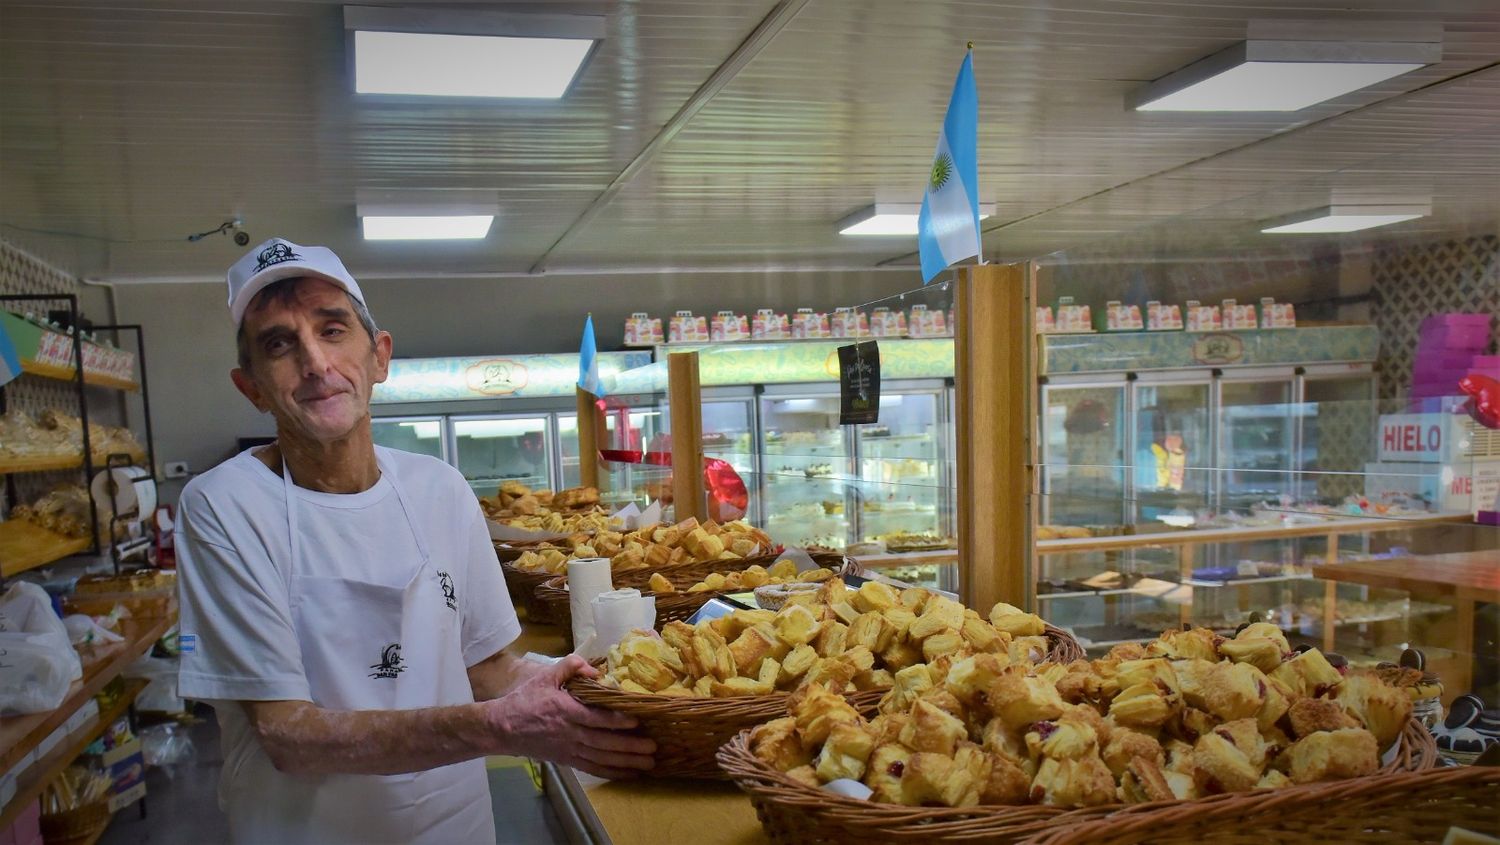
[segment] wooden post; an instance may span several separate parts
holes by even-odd
[[[599,441],[598,412],[594,395],[580,388],[575,388],[577,405],[577,430],[579,446],[580,482],[582,486],[600,489],[599,456],[598,452],[600,445]]]
[[[677,352],[668,355],[668,381],[671,430],[673,482],[673,501],[677,521],[693,517],[701,521],[707,517],[703,473],[702,426],[702,408],[698,352]]]
[[[985,265],[958,268],[956,286],[957,467],[958,471],[960,590],[964,602],[982,612],[1001,600],[1026,609],[1035,607],[1032,520],[1035,487],[1032,433],[1034,426],[1033,395],[1036,385],[1032,361],[1034,342],[1031,271],[1022,265]]]

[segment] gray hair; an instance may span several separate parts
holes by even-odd
[[[247,309],[247,313],[274,301],[290,306],[295,300],[297,285],[304,277],[293,277],[272,282],[255,295]],[[346,290],[344,292],[359,323],[366,331],[373,350],[378,329],[366,305]],[[243,370],[249,371],[251,360],[250,342],[242,320],[237,330],[238,365]]]

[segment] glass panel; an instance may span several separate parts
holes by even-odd
[[[703,448],[705,457],[719,459],[729,463],[740,476],[749,495],[749,506],[745,515],[756,515],[759,504],[759,479],[756,473],[754,457],[755,449],[751,402],[746,400],[703,402],[702,415]]]
[[[374,443],[386,447],[431,456],[445,461],[442,432],[442,419],[438,417],[424,418],[376,419],[372,421],[372,434]]]
[[[1376,460],[1373,433],[1377,417],[1372,398],[1373,376],[1364,375],[1351,378],[1307,379],[1304,384],[1304,402],[1300,407],[1302,439],[1298,468],[1304,472],[1299,476],[1298,493],[1300,501],[1333,504],[1343,501],[1346,497],[1366,494],[1362,473],[1368,463]]]
[[[494,495],[502,482],[513,479],[533,488],[542,489],[551,487],[550,449],[546,416],[453,419],[457,453],[456,464],[477,494],[487,496]]]
[[[1122,522],[1125,496],[1123,408],[1124,387],[1059,387],[1047,389],[1042,430],[1044,440],[1045,480],[1042,523],[1067,526],[1116,526]]]
[[[1292,460],[1293,420],[1291,401],[1292,383],[1288,381],[1226,381],[1221,384],[1222,407],[1220,418],[1221,429],[1219,466],[1228,470],[1222,477],[1221,510],[1232,512],[1246,511],[1263,502],[1291,501],[1295,488]]]
[[[1166,515],[1193,515],[1209,506],[1212,476],[1198,470],[1211,464],[1211,441],[1209,429],[1210,386],[1206,383],[1157,385],[1139,384],[1135,386],[1134,455],[1135,522],[1153,522]]]
[[[938,395],[933,393],[882,395],[878,424],[856,426],[860,444],[860,532],[862,541],[880,541],[890,545],[935,545],[948,540],[941,505],[943,489],[940,485],[942,454],[938,423]]]
[[[563,488],[579,487],[582,483],[580,466],[577,419],[576,413],[558,413],[557,418],[558,430],[562,459],[561,474]],[[606,416],[605,421],[607,437],[613,442],[615,419],[611,416]],[[624,473],[622,469],[611,469],[611,478],[617,475],[623,484]],[[601,472],[615,464],[601,464]],[[610,501],[603,491],[600,500]],[[611,485],[610,490],[619,489]],[[635,500],[631,495],[630,500]]]
[[[854,531],[848,514],[853,503],[848,486],[852,470],[846,428],[839,425],[839,399],[837,395],[811,395],[800,397],[763,397],[760,404],[765,443],[763,462],[765,529],[777,542],[799,546],[815,545],[842,550],[848,545]]]

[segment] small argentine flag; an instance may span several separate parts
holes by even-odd
[[[585,321],[579,357],[579,378],[576,386],[596,397],[606,396],[599,373],[596,342],[591,313]]]
[[[959,260],[980,254],[977,152],[977,91],[970,52],[965,56],[957,77],[939,138],[918,221],[918,240],[924,284]]]
[[[14,346],[3,325],[0,323],[0,386],[20,377],[22,371],[18,355]]]

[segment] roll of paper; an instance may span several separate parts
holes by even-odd
[[[103,471],[96,474],[90,486],[92,495],[101,516],[107,519],[110,515],[133,516],[143,519],[151,517],[156,509],[157,495],[155,483],[146,469],[132,466]],[[114,495],[111,499],[112,486]]]
[[[589,657],[584,651],[594,636],[595,625],[591,603],[597,596],[610,592],[612,588],[610,561],[606,558],[573,559],[567,563],[568,587],[572,629],[575,646],[579,653]]]
[[[656,613],[654,596],[642,596],[639,590],[631,588],[602,593],[593,600],[592,605],[595,633],[595,645],[591,653],[583,654],[590,659],[605,656],[610,646],[616,644],[633,629],[653,630]]]

